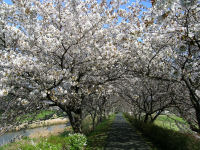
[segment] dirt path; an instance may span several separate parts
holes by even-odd
[[[136,133],[136,130],[132,128],[129,124],[124,118],[122,114],[123,113],[118,113],[120,114],[117,114],[115,119],[113,123],[108,137],[107,142],[105,149],[106,150],[150,150],[150,148],[146,143],[142,137]]]

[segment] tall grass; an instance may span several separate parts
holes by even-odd
[[[82,132],[87,135],[88,134],[92,131],[92,118],[89,116],[87,116],[87,117],[83,119],[82,124]]]
[[[130,123],[140,131],[141,131],[143,135],[149,139],[158,149],[167,150],[200,150],[200,140],[196,139],[196,138],[189,134],[184,134],[177,131],[172,130],[165,128],[160,127],[156,125],[149,123],[145,123],[142,121],[137,120],[128,114],[125,114],[125,116]]]
[[[82,124],[87,132],[87,137],[83,135],[76,134],[72,134],[72,131],[73,132],[71,128],[67,128],[64,132],[58,135],[50,135],[47,137],[30,138],[26,137],[21,140],[17,142],[8,144],[3,146],[4,147],[0,147],[0,150],[18,150],[16,149],[25,150],[81,150],[85,149],[89,150],[96,149],[103,149],[104,147],[110,126],[115,116],[116,115],[111,115],[96,126],[95,130],[91,132],[90,128],[87,131],[87,128],[91,127],[91,118],[87,118]],[[86,140],[87,142],[87,148],[86,145]]]
[[[111,126],[111,124],[113,121],[115,117],[114,113],[113,115],[108,116],[108,119],[104,119],[102,122],[97,125],[94,131],[93,131],[88,135],[87,136],[88,141],[87,150],[92,150],[90,149],[99,150],[103,150],[106,143],[106,138],[107,140],[109,130]]]
[[[81,134],[69,134],[65,132],[65,133],[55,136],[52,135],[46,138],[26,138],[18,142],[8,144],[2,147],[0,147],[0,150],[81,150],[85,149],[87,140],[85,136]]]
[[[187,122],[181,118],[175,115],[168,115],[170,116],[164,115],[160,115],[155,121],[154,123],[159,126],[162,127],[170,129],[177,131],[180,131],[180,128],[176,125],[178,124],[181,128],[181,129],[186,131],[190,130],[189,126]]]

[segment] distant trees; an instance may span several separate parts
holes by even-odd
[[[146,122],[154,122],[161,113],[168,108],[172,107],[174,103],[174,92],[172,88],[173,84],[172,82],[160,81],[148,79],[139,78],[135,78],[135,79],[126,83],[125,87],[121,87],[120,92],[120,94],[123,98],[130,106],[128,106],[132,108],[132,111],[137,119],[143,119],[145,123]]]

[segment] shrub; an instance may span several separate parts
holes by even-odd
[[[192,135],[181,133],[180,132],[164,128],[158,126],[150,123],[145,123],[142,121],[134,119],[133,117],[128,114],[125,114],[125,116],[132,125],[136,127],[139,131],[141,131],[143,135],[151,140],[155,146],[164,150],[199,150],[200,148],[200,141],[192,136]]]
[[[66,137],[65,142],[69,144],[70,150],[80,150],[84,149],[85,145],[86,147],[87,139],[84,135],[80,134],[70,134],[68,135],[70,136]]]
[[[18,142],[12,143],[11,143],[2,147],[0,147],[0,150],[13,150],[17,149],[22,150],[81,150],[85,149],[87,141],[86,137],[84,135],[80,134],[67,134],[66,136],[62,135],[55,136],[51,136],[47,138],[32,139],[28,138],[22,138],[24,139]]]
[[[36,145],[36,148],[40,148],[37,150],[41,149],[40,150],[42,149],[47,150],[45,149],[54,150],[64,150],[62,149],[69,150],[83,150],[86,145],[87,141],[86,137],[84,135],[80,134],[69,134],[69,135],[65,137],[59,136],[51,136],[48,138],[43,140]]]
[[[41,143],[40,141],[38,145],[37,143],[35,150],[47,150],[45,149],[52,150],[62,150],[62,145],[59,143],[55,144],[51,143],[48,142],[46,138],[45,140],[42,140]]]
[[[19,144],[21,145],[19,149],[22,150],[48,150],[46,149],[51,150],[62,150],[62,146],[61,143],[56,143],[58,144],[48,142],[48,140],[46,139],[41,139],[41,140],[40,142],[36,144],[37,143],[32,142],[28,144]]]

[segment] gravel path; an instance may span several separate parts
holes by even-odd
[[[142,137],[136,133],[136,130],[131,127],[129,123],[125,120],[121,112],[120,114],[117,114],[115,119],[113,123],[109,134],[108,137],[106,145],[105,150],[149,150],[151,149],[146,143]]]

